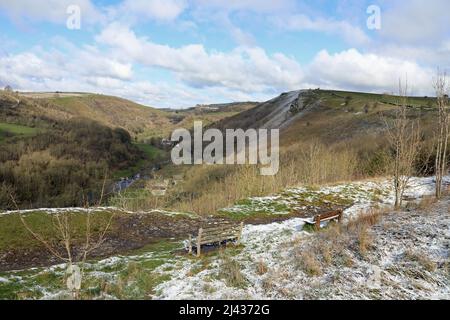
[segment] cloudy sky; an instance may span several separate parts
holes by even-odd
[[[285,91],[313,87],[379,92],[394,92],[400,77],[408,78],[411,94],[432,95],[431,82],[437,68],[450,70],[450,0],[371,0],[304,0],[115,0],[0,0],[0,86],[11,85],[14,89],[32,91],[83,91],[117,95],[148,105],[158,107],[187,107],[197,104],[249,100],[267,100]],[[366,21],[373,22],[373,11],[367,9],[373,4],[380,9],[380,28],[369,28]],[[73,6],[80,9],[80,29],[76,23],[77,11]]]

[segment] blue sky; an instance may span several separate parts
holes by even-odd
[[[74,0],[0,0],[0,86],[10,85],[16,89],[27,91],[85,91],[116,95],[155,107],[188,107],[200,103],[211,103],[248,100],[267,100],[285,91],[314,87],[379,92],[394,92],[399,78],[407,77],[410,84],[411,94],[424,95],[432,94],[432,78],[438,67],[444,70],[450,68],[450,22],[443,12],[450,12],[450,2],[446,0],[390,0],[368,1],[333,0],[305,1],[283,0],[274,1],[260,0],[118,0],[114,1]],[[68,29],[67,20],[73,17],[67,10],[72,4],[80,8],[80,29]],[[373,5],[380,10],[380,28],[369,29],[366,21],[374,16],[366,10]]]

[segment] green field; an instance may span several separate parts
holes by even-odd
[[[144,152],[147,157],[152,160],[157,159],[155,158],[163,153],[163,151],[151,145],[143,143],[138,143],[136,144],[135,144],[140,150]]]
[[[36,128],[29,127],[15,124],[5,123],[0,122],[0,141],[4,140],[5,139],[9,136],[14,136],[18,135],[25,136],[30,136],[35,135],[38,131],[38,129]]]
[[[4,252],[11,249],[27,249],[35,247],[40,247],[43,245],[35,239],[26,229],[21,220],[18,214],[5,214],[0,216],[0,252]],[[36,211],[25,214],[24,220],[30,228],[41,235],[46,239],[53,239],[57,238],[54,216],[50,213],[39,211]],[[86,220],[86,212],[78,211],[75,209],[69,213],[71,230],[70,230],[72,239],[76,242],[83,241],[85,236]],[[91,220],[91,227],[94,233],[100,232],[107,223],[114,210],[96,210]]]

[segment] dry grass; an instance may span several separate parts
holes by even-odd
[[[108,200],[108,204],[115,207],[120,208],[124,210],[136,212],[149,211],[155,209],[162,208],[166,206],[168,202],[168,198],[167,193],[164,195],[156,195],[152,194],[151,188],[146,186],[146,188],[129,188],[121,192],[116,193]]]
[[[432,196],[424,196],[417,205],[417,208],[421,210],[425,210],[428,209],[437,202],[437,201],[436,197]]]
[[[257,264],[256,271],[257,274],[260,275],[266,274],[268,270],[268,268],[266,264],[263,260],[259,260]]]
[[[367,227],[363,227],[361,228],[360,228],[358,233],[357,235],[359,252],[361,256],[365,257],[370,248],[373,241],[373,237],[372,236],[369,232]]]
[[[299,258],[298,256],[299,261],[299,265],[303,271],[307,274],[311,276],[318,276],[322,274],[322,266],[315,252],[304,251],[306,252],[301,252]]]
[[[409,261],[414,262],[415,262],[423,268],[428,271],[431,272],[435,271],[437,267],[437,264],[429,258],[423,252],[419,252],[412,250],[406,250],[404,254],[404,258]]]
[[[185,180],[179,193],[174,195],[175,200],[169,201],[168,206],[172,209],[182,211],[191,211],[202,215],[214,213],[219,209],[232,205],[237,201],[248,197],[266,195],[271,193],[278,192],[287,187],[300,184],[314,185],[329,182],[348,181],[353,179],[356,174],[357,163],[355,153],[344,149],[336,149],[330,148],[317,142],[311,142],[291,146],[281,152],[280,161],[280,170],[276,176],[261,176],[259,168],[255,166],[244,165],[238,166],[193,166],[187,171]]]
[[[247,281],[241,271],[241,266],[238,262],[227,255],[222,253],[221,263],[219,269],[219,278],[224,279],[227,285],[231,287],[235,287],[240,288],[247,286]]]

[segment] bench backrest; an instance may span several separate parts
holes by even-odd
[[[343,212],[342,208],[338,210],[332,211],[325,213],[316,215],[314,218],[315,227],[317,230],[320,229],[320,225],[321,221],[326,221],[336,219],[340,222],[342,218]]]
[[[197,243],[200,238],[200,244],[207,244],[212,242],[216,242],[236,238],[240,236],[242,230],[241,225],[229,224],[223,224],[216,226],[209,226],[200,228],[197,236]]]
[[[212,225],[200,228],[196,237],[189,236],[189,252],[192,252],[192,246],[197,247],[197,256],[200,252],[200,248],[202,244],[208,244],[220,242],[227,240],[235,240],[235,239],[239,242],[242,234],[243,222],[239,224],[233,224],[225,223],[216,225]]]
[[[340,218],[342,215],[343,211],[341,210],[334,210],[336,211],[332,211],[325,213],[316,215],[314,219],[316,220],[314,221],[320,221],[332,219],[336,218]]]

